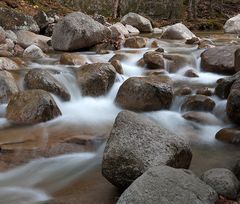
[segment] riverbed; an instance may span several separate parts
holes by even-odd
[[[19,87],[23,87],[23,77],[28,69],[42,68],[59,72],[55,77],[65,85],[71,95],[71,101],[63,102],[59,97],[53,96],[62,113],[60,117],[48,122],[30,126],[16,126],[5,119],[6,104],[0,106],[0,143],[1,149],[0,170],[0,195],[4,194],[7,200],[0,200],[0,204],[7,204],[20,203],[37,203],[41,201],[48,203],[115,203],[120,192],[101,176],[101,158],[106,140],[110,132],[116,116],[122,109],[115,104],[114,99],[121,84],[130,77],[137,76],[145,76],[147,69],[137,64],[145,52],[157,49],[150,46],[158,36],[148,36],[148,43],[146,48],[138,49],[121,48],[121,50],[102,55],[98,55],[93,52],[80,52],[79,54],[84,55],[90,63],[99,62],[106,62],[117,53],[127,54],[127,58],[121,62],[123,67],[123,75],[118,74],[113,86],[107,95],[99,97],[83,97],[77,85],[73,70],[76,66],[59,65],[60,53],[49,53],[48,58],[32,61],[26,60],[20,71],[11,71],[18,83]],[[193,157],[190,169],[198,175],[211,168],[220,167],[230,168],[240,156],[239,146],[223,143],[215,139],[215,134],[224,127],[231,127],[232,124],[223,120],[218,112],[225,108],[227,102],[214,96],[212,98],[217,105],[212,113],[206,113],[205,117],[215,122],[206,124],[202,124],[184,119],[180,107],[183,97],[175,96],[171,108],[167,110],[139,113],[150,117],[157,121],[160,125],[186,138],[190,141],[193,153]],[[166,53],[180,55],[188,60],[189,64],[185,64],[176,71],[168,74],[174,82],[174,89],[188,85],[195,93],[198,88],[206,87],[213,90],[217,80],[225,76],[201,71],[200,56],[204,49],[200,49],[195,45],[187,45],[182,41],[158,40],[158,46],[164,49]],[[235,35],[227,35],[220,33],[197,33],[200,37],[210,41],[216,46],[229,44],[240,43],[240,39]],[[191,78],[184,76],[185,71],[190,68],[194,69],[199,77]]]

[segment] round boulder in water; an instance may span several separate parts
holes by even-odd
[[[185,112],[186,111],[211,111],[213,110],[215,106],[215,102],[209,97],[202,95],[194,95],[192,96],[188,96],[184,101],[181,107],[181,110]]]
[[[153,167],[146,172],[140,177],[122,194],[117,203],[118,204],[124,204],[128,203],[135,204],[143,203],[154,204],[213,204],[217,201],[217,193],[209,186],[202,181],[189,170],[180,169],[176,169],[166,166],[156,166],[158,167]]]
[[[26,91],[22,91],[17,93],[12,96],[9,103],[7,107],[7,113],[6,115],[7,119],[16,123],[23,124],[33,124],[50,120],[56,117],[61,115],[61,111],[60,110],[56,104],[52,96],[47,92],[43,90],[28,90]]]
[[[113,85],[115,80],[116,74],[115,68],[109,63],[93,63],[95,64],[90,64],[79,67],[81,68],[76,69],[76,74],[77,82],[81,90],[82,95],[87,96],[91,96],[95,97],[99,96],[104,95],[108,92]]]
[[[83,13],[79,12],[75,12],[66,16],[59,21],[54,27],[52,38],[52,45],[55,50],[70,51],[77,50],[83,48],[88,48],[101,42],[106,39],[110,38],[111,34],[110,30],[106,27],[93,19],[89,16]]]
[[[155,51],[149,51],[144,54],[143,59],[145,63],[149,69],[164,69],[165,67],[164,59],[162,53]]]
[[[63,53],[60,58],[60,64],[69,65],[82,65],[87,64],[88,60],[86,56],[84,56],[79,53]]]
[[[206,171],[202,176],[202,180],[210,186],[220,195],[225,197],[226,198],[235,200],[237,197],[239,191],[240,185],[239,181],[238,180],[234,174],[230,170],[222,168],[217,168]]]
[[[32,69],[34,70],[30,70],[26,75],[24,79],[26,87],[29,89],[41,89],[52,93],[55,94],[60,97],[65,101],[69,101],[71,97],[70,94],[63,84],[60,83],[49,71],[41,69]]]
[[[161,165],[166,165],[178,168],[188,168],[191,162],[192,154],[188,143],[182,137],[170,132],[151,119],[143,115],[134,113],[129,111],[123,111],[118,114],[106,145],[103,157],[102,170],[104,177],[108,179],[111,183],[120,188],[125,189],[136,179],[151,167]]]
[[[238,128],[225,128],[221,129],[218,133],[217,131],[215,138],[216,136],[216,139],[220,140],[220,141],[232,144],[240,144],[240,129]]]
[[[116,104],[120,106],[125,109],[136,111],[151,111],[165,109],[169,109],[171,105],[173,96],[172,83],[171,79],[167,76],[161,75],[160,76],[138,77],[132,77],[126,80],[120,87],[115,100]]]
[[[146,46],[146,42],[147,42],[145,38],[141,37],[137,37],[139,36],[135,37],[131,37],[126,39],[124,46],[130,48],[144,48]]]

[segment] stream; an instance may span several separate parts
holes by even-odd
[[[83,52],[79,54],[87,56],[89,63],[98,62],[106,62],[116,53],[125,53],[128,57],[122,63],[124,75],[118,74],[115,82],[109,93],[105,96],[95,98],[91,97],[83,97],[77,85],[71,66],[58,65],[60,53],[50,53],[48,58],[35,61],[26,61],[26,65],[22,70],[13,72],[14,77],[18,79],[18,85],[23,88],[23,77],[27,67],[31,69],[40,68],[55,70],[60,74],[53,75],[65,85],[71,95],[71,101],[63,102],[60,98],[53,96],[63,115],[48,122],[30,126],[15,126],[5,119],[6,104],[0,106],[0,143],[1,149],[0,172],[0,204],[20,204],[47,203],[56,196],[66,193],[63,191],[79,180],[79,186],[87,184],[87,179],[97,179],[87,186],[94,185],[97,181],[102,182],[103,178],[100,178],[101,160],[106,139],[117,115],[122,109],[113,103],[120,85],[128,78],[134,76],[144,76],[146,69],[137,65],[137,61],[141,59],[146,51],[155,50],[150,44],[157,36],[148,36],[148,47],[141,49],[132,49],[126,48],[103,55],[97,55],[92,52]],[[162,126],[174,132],[187,138],[191,144],[193,157],[190,169],[198,175],[211,168],[220,167],[230,168],[240,156],[239,146],[218,142],[214,136],[221,128],[233,126],[231,123],[221,121],[225,116],[220,112],[226,105],[226,101],[213,96],[216,106],[212,113],[204,114],[210,122],[206,125],[186,120],[182,116],[180,105],[183,100],[182,96],[175,97],[170,110],[166,110],[140,113],[155,119]],[[182,41],[175,41],[159,40],[159,46],[164,49],[166,53],[182,55],[190,63],[185,65],[175,72],[168,75],[174,80],[174,89],[188,85],[195,92],[197,88],[206,87],[214,89],[217,80],[225,76],[211,73],[202,72],[200,65],[201,60],[200,56],[204,49],[199,49],[194,45],[187,45]],[[225,45],[236,41],[240,42],[234,35],[227,35],[216,33],[196,33],[203,38],[210,40],[216,45]],[[61,143],[71,137],[77,137],[82,134],[84,139],[89,137],[93,139],[85,144],[76,145],[71,143]],[[95,194],[88,196],[88,203],[106,203],[95,195],[103,192],[95,187]],[[194,78],[185,77],[184,72],[192,67],[200,77]],[[112,193],[112,197],[117,196],[112,192],[113,186],[108,190],[102,196],[103,198],[105,194]],[[90,172],[99,172],[94,174]]]

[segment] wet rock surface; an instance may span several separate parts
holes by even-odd
[[[224,128],[222,129],[216,133],[216,134],[215,138],[223,142],[233,144],[240,144],[240,129],[238,128]]]
[[[70,94],[63,84],[62,84],[56,79],[54,77],[49,71],[41,69],[32,69],[34,70],[30,70],[26,75],[24,79],[25,83],[27,89],[41,89],[52,93],[55,94],[61,98],[65,101],[69,101],[71,97]]]
[[[236,73],[235,68],[234,62],[235,52],[239,47],[240,46],[223,46],[212,48],[207,49],[206,51],[202,53],[201,58],[202,59],[201,64],[202,69],[205,71],[217,73],[226,74],[232,74]]]
[[[127,39],[126,40],[124,46],[130,48],[144,48],[146,45],[146,39],[142,37],[131,37]]]
[[[22,91],[17,93],[12,96],[9,103],[7,107],[7,111],[6,115],[7,119],[16,123],[21,124],[33,124],[41,122],[45,122],[52,119],[56,118],[56,117],[61,115],[61,112],[51,95],[47,92],[42,90],[30,90],[26,91]]]
[[[212,111],[215,106],[215,102],[210,98],[206,96],[202,95],[194,95],[192,96],[187,96],[182,105],[181,108],[182,111]]]
[[[120,87],[116,97],[115,102],[121,107],[129,110],[140,111],[150,111],[157,110],[166,109],[170,108],[171,102],[172,104],[173,92],[171,83],[171,79],[166,76],[150,76],[148,77],[133,77],[126,80]]]
[[[104,95],[108,92],[114,83],[116,75],[116,73],[114,67],[109,63],[95,63],[93,64],[85,65],[76,70],[76,74],[77,82],[81,90],[82,95],[87,96],[92,96],[96,97],[99,96]]]

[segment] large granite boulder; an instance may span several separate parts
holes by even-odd
[[[188,168],[191,162],[192,154],[188,143],[185,139],[170,132],[149,118],[142,115],[127,111],[123,111],[118,114],[106,145],[103,157],[102,170],[104,177],[117,187],[124,189],[128,187],[131,183],[151,167],[161,165],[166,165],[178,168]]]
[[[40,31],[39,27],[33,17],[29,16],[10,8],[2,8],[4,7],[0,8],[0,26],[1,26],[6,30],[26,30],[31,31],[37,33]]]
[[[190,39],[194,37],[196,37],[185,25],[181,23],[177,23],[177,24],[172,25],[168,27],[167,28],[164,32],[162,36],[163,39],[180,40],[185,40]]]
[[[63,18],[55,25],[52,38],[52,45],[55,50],[70,51],[76,50],[84,48],[88,48],[97,44],[103,41],[111,36],[110,30],[106,27],[98,22],[94,20],[89,16],[80,12],[75,12],[68,15]]]
[[[234,45],[230,45],[232,46],[222,46],[211,48],[208,49],[201,54],[201,66],[203,70],[204,71],[217,73],[224,74],[233,74],[237,71],[235,71],[234,59],[235,53],[238,48],[240,48],[240,46]]]
[[[211,169],[205,172],[204,173],[202,176],[202,180],[207,184],[213,188],[218,194],[224,197],[229,199],[236,200],[240,188],[240,184],[238,180],[234,174],[233,173],[233,172],[227,169],[221,168],[214,168],[216,169]]]
[[[131,12],[130,12],[121,19],[121,23],[125,24],[123,25],[127,25],[127,24],[137,28],[140,32],[147,33],[152,32],[153,29],[150,21],[146,18],[138,14]]]
[[[176,169],[166,166],[158,166],[150,169],[135,181],[133,183],[121,196],[116,204],[124,204],[128,203],[135,204],[146,204],[144,203],[153,204],[214,204],[217,200],[217,193],[209,186],[202,181],[189,170],[180,169]]]
[[[77,82],[81,90],[82,95],[87,96],[91,96],[95,97],[107,94],[107,93],[113,85],[115,80],[116,74],[115,68],[109,63],[93,63],[95,64],[90,64],[81,66],[80,68],[76,70],[76,74]]]
[[[136,111],[151,111],[165,109],[169,109],[171,105],[173,97],[172,83],[171,79],[167,76],[150,76],[148,77],[132,77],[126,80],[121,86],[118,91],[115,101],[119,106],[125,109]]]
[[[224,30],[226,33],[239,34],[240,34],[240,14],[237,15],[233,17],[228,20],[227,21],[224,26]]]
[[[61,112],[50,93],[47,92],[39,89],[40,90],[32,90],[22,91],[17,93],[12,96],[8,104],[7,109],[6,118],[9,120],[19,124],[35,124],[41,122],[45,122],[55,118],[61,115]]]

